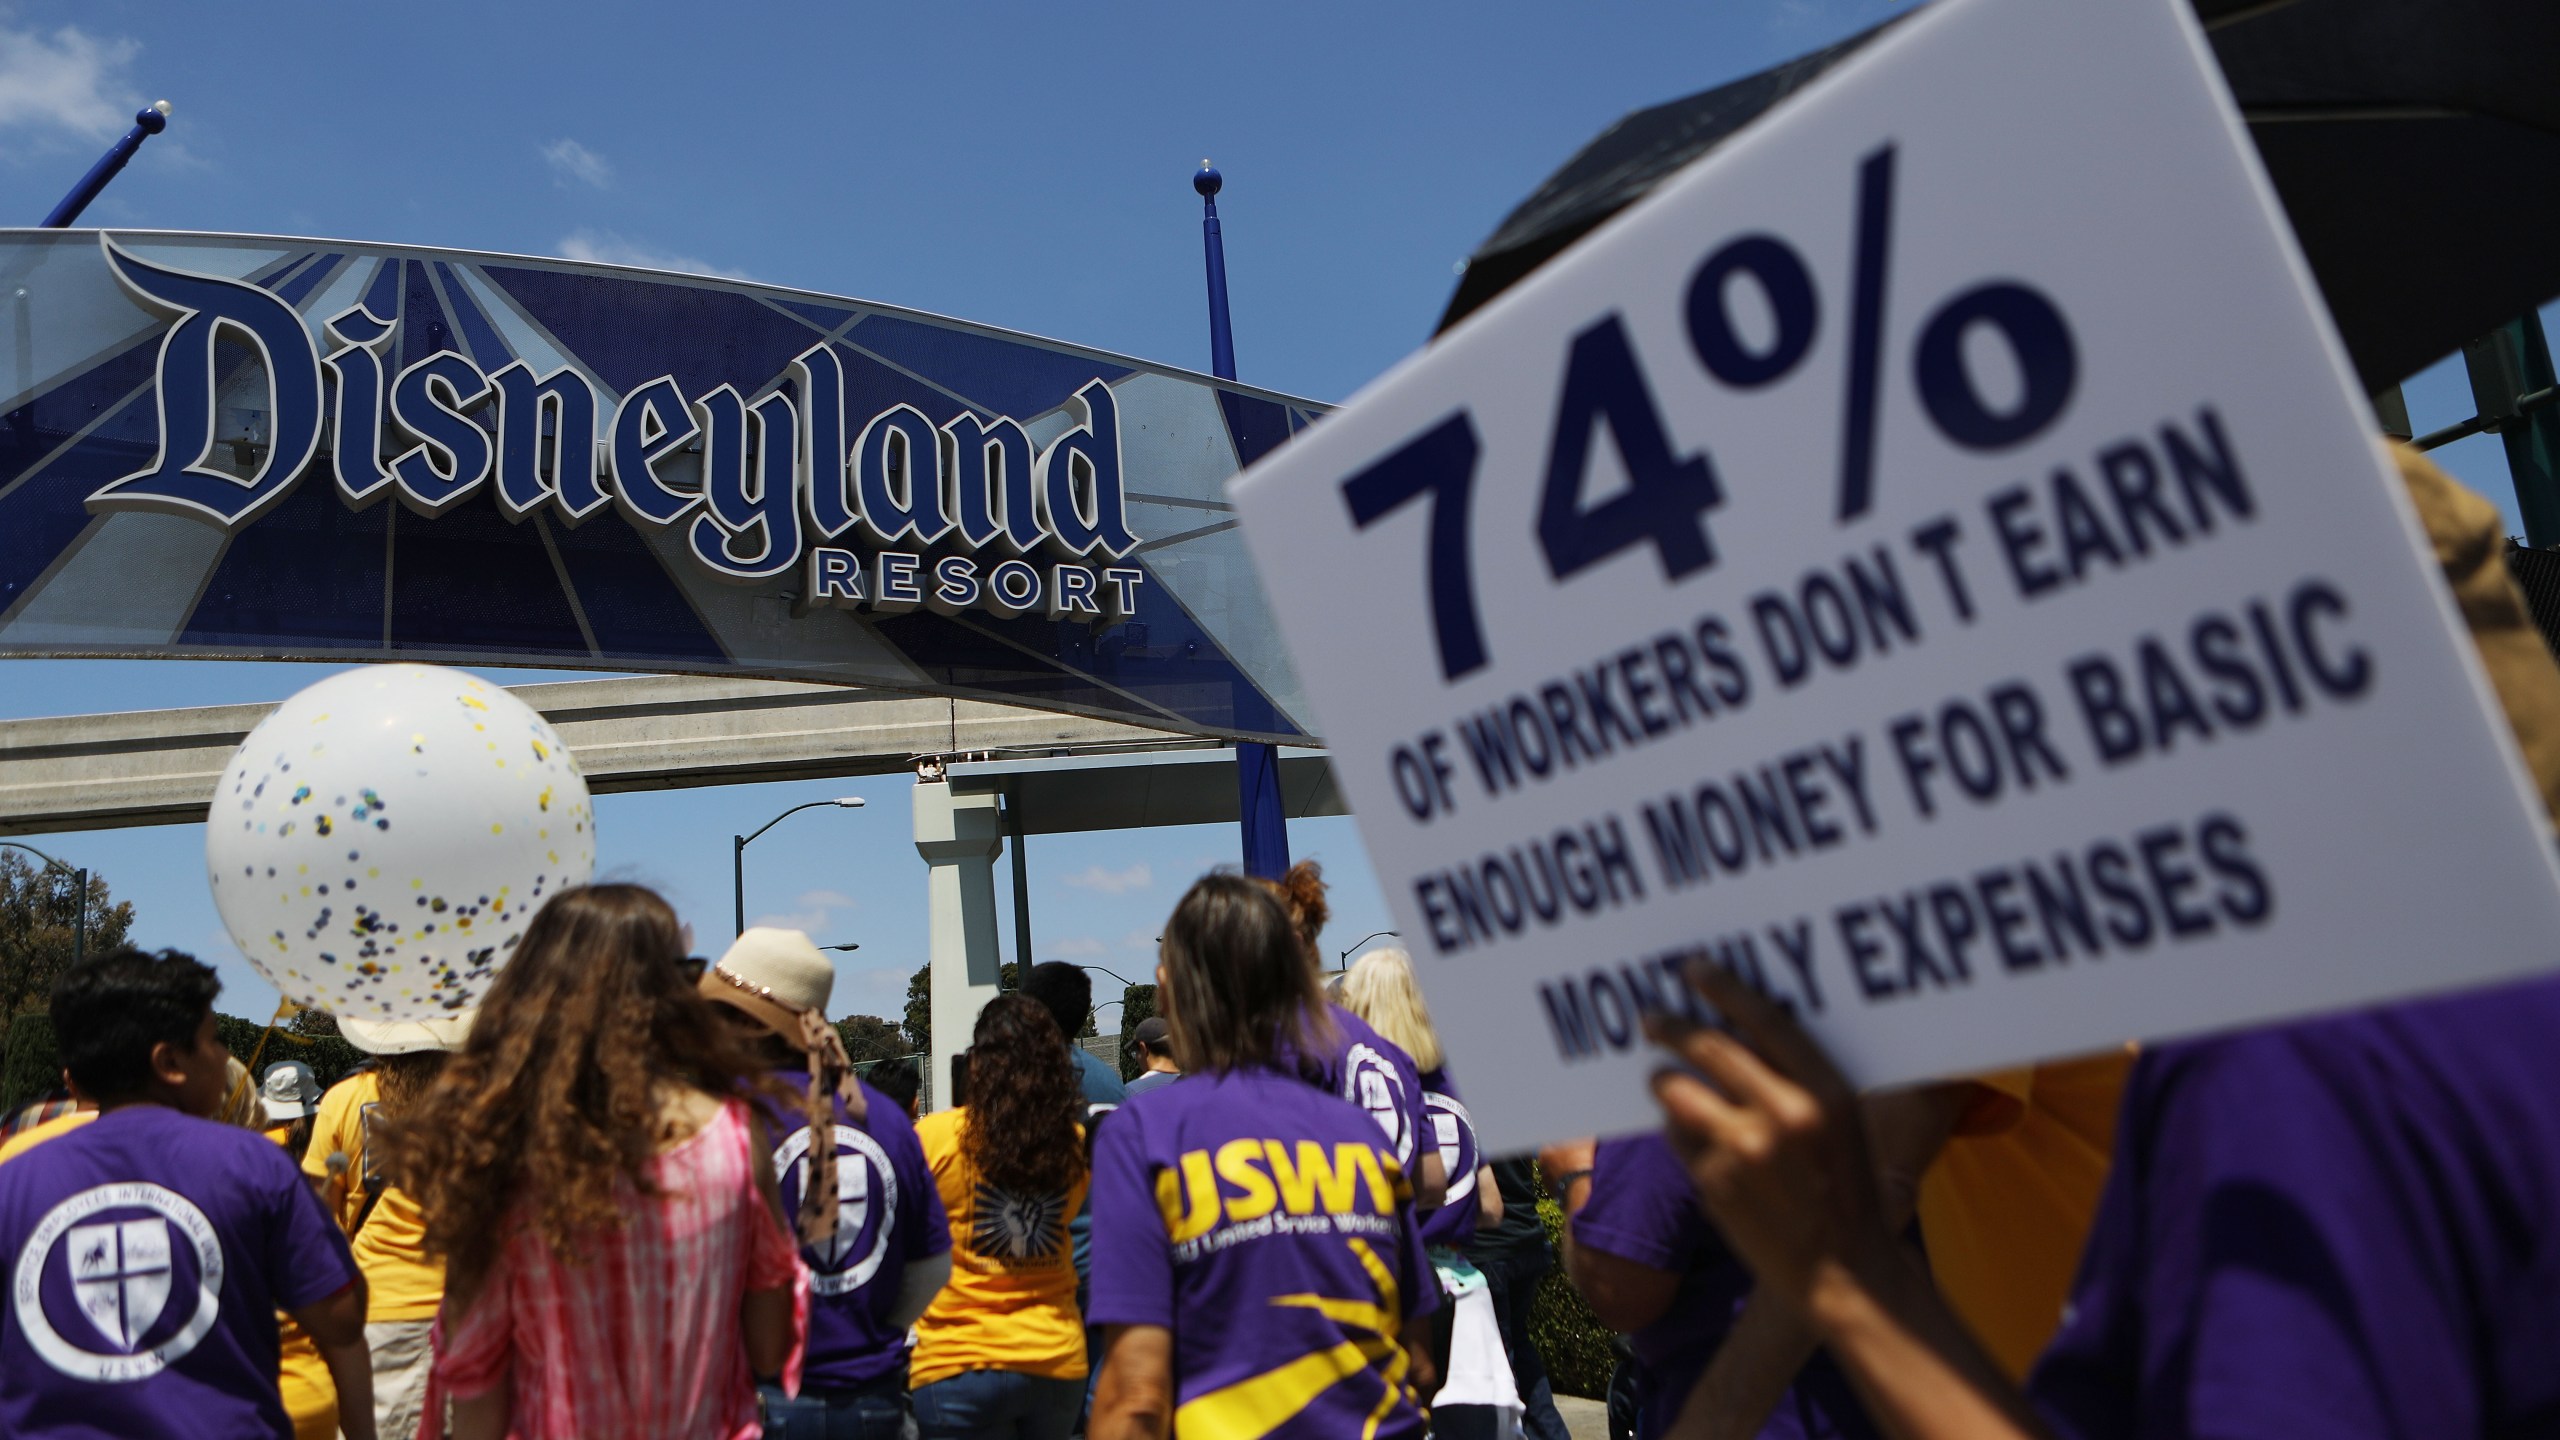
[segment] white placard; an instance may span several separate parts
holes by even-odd
[[[1863,1084],[1899,1083],[2469,984],[2549,965],[2560,928],[2560,881],[2538,805],[2247,140],[2183,0],[1943,0],[1555,262],[1234,484],[1243,527],[1489,1148],[1653,1124],[1637,1008],[1682,999],[1665,957],[1700,943],[1789,1003]]]

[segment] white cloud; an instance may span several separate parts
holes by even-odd
[[[1141,928],[1131,930],[1122,938],[1121,945],[1124,950],[1135,952],[1153,953],[1157,946],[1159,936],[1154,929]]]
[[[698,257],[663,250],[625,238],[617,233],[581,227],[558,241],[561,256],[570,260],[615,264],[736,279],[751,278],[741,271],[720,267]]]
[[[1145,862],[1140,861],[1120,870],[1107,870],[1099,865],[1088,866],[1085,870],[1061,877],[1061,883],[1076,888],[1088,889],[1109,895],[1117,895],[1150,887],[1153,882],[1151,867]]]
[[[0,27],[0,129],[32,130],[49,139],[80,139],[103,143],[128,129],[136,105],[125,69],[139,52],[139,43],[127,38],[97,38],[75,27],[66,26],[48,33]]]
[[[753,919],[752,925],[802,931],[820,945],[842,943],[842,938],[831,933],[837,914],[855,908],[857,902],[852,898],[834,890],[817,889],[802,893],[794,901],[795,908],[789,911],[760,914]]]
[[[1108,953],[1108,948],[1101,940],[1088,936],[1071,938],[1053,942],[1041,947],[1051,954],[1057,956],[1100,956]]]
[[[555,180],[573,180],[600,190],[611,187],[614,172],[613,167],[606,159],[573,139],[564,137],[540,148],[540,154],[555,172]]]
[[[911,967],[855,968],[860,956],[854,956],[835,956],[839,963],[838,981],[831,998],[830,1009],[838,1017],[853,1014],[871,1014],[899,1024],[903,1018]]]

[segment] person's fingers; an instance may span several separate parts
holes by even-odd
[[[1744,1146],[1747,1133],[1755,1128],[1751,1117],[1694,1075],[1677,1069],[1658,1070],[1652,1078],[1653,1093],[1670,1123],[1672,1144],[1689,1160],[1707,1148],[1734,1150]]]
[[[1731,972],[1700,953],[1692,956],[1681,969],[1690,988],[1716,1008],[1755,1050],[1770,1061],[1778,1070],[1818,1094],[1843,1097],[1853,1091],[1826,1053],[1801,1028],[1788,1013]]]
[[[1685,1038],[1676,1052],[1729,1097],[1729,1103],[1760,1112],[1772,1120],[1793,1122],[1812,1104],[1805,1091],[1775,1070],[1751,1049],[1725,1033],[1701,1027]]]

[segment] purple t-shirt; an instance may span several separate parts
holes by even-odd
[[[838,1230],[828,1245],[802,1249],[813,1275],[803,1384],[812,1389],[855,1389],[894,1372],[904,1357],[906,1331],[890,1323],[906,1264],[949,1251],[948,1217],[911,1122],[898,1104],[866,1085],[867,1120],[857,1125],[836,1101]],[[773,1133],[780,1136],[773,1162],[788,1214],[796,1215],[809,1169],[810,1130],[800,1109],[781,1114],[766,1106]],[[776,1079],[803,1093],[809,1081],[805,1071],[777,1070]]]
[[[1432,1246],[1465,1247],[1476,1233],[1480,1202],[1476,1179],[1482,1160],[1471,1118],[1445,1066],[1419,1076],[1426,1104],[1427,1130],[1443,1162],[1447,1186],[1446,1203],[1424,1215],[1421,1228],[1425,1244]]]
[[[1258,1071],[1198,1075],[1132,1098],[1099,1130],[1092,1178],[1093,1254],[1089,1324],[1161,1326],[1173,1330],[1178,1426],[1186,1432],[1310,1439],[1369,1434],[1380,1440],[1419,1440],[1424,1424],[1402,1373],[1405,1326],[1440,1303],[1439,1287],[1420,1240],[1403,1171],[1363,1113],[1282,1073]],[[1275,1378],[1290,1369],[1321,1368],[1331,1383],[1298,1384]]]
[[[1357,1015],[1339,1006],[1329,1006],[1334,1042],[1316,1058],[1322,1087],[1368,1112],[1386,1133],[1398,1163],[1411,1172],[1417,1162],[1417,1138],[1431,1130],[1418,1069],[1407,1052],[1379,1034]]]
[[[115,1109],[0,1166],[0,1250],[13,1264],[10,1304],[0,1319],[0,1433],[13,1437],[286,1436],[292,1428],[279,1396],[278,1310],[295,1310],[329,1297],[358,1278],[345,1238],[284,1150],[261,1135],[146,1103]]]
[[[2560,1424],[2560,982],[2544,981],[2150,1051],[2136,1064],[2123,1101],[2114,1163],[2061,1330],[2030,1378],[2030,1393],[2066,1437],[2375,1437],[2551,1435]]]
[[[1753,1285],[1749,1272],[1724,1244],[1699,1205],[1691,1180],[1659,1132],[1600,1142],[1595,1156],[1587,1204],[1573,1219],[1574,1244],[1681,1277],[1670,1307],[1651,1324],[1626,1337],[1636,1362],[1640,1440],[1651,1440],[1668,1432],[1681,1406],[1728,1333]],[[1758,1433],[1765,1440],[1815,1440],[1819,1437],[1875,1437],[1877,1433],[1827,1352],[1816,1352]]]

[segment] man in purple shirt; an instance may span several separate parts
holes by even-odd
[[[946,1214],[911,1121],[897,1104],[865,1085],[867,1115],[858,1123],[836,1102],[838,1229],[831,1241],[802,1249],[813,1274],[801,1396],[832,1411],[854,1411],[865,1428],[851,1433],[897,1437],[903,1428],[906,1335],[948,1276],[951,1245]],[[803,1123],[782,1137],[773,1158],[786,1214],[797,1214],[808,1175],[811,1130]],[[806,1090],[806,1072],[782,1067],[774,1078],[795,1090]]]
[[[279,1395],[278,1311],[289,1313],[311,1336],[336,1381],[341,1432],[352,1440],[375,1437],[370,1365],[363,1332],[367,1296],[342,1234],[286,1153],[259,1133],[204,1120],[222,1104],[228,1074],[211,1007],[220,985],[210,969],[174,951],[155,956],[128,950],[74,968],[55,985],[50,1013],[74,1091],[98,1105],[99,1118],[0,1166],[0,1252],[14,1261],[8,1305],[0,1314],[0,1432],[15,1437],[286,1436],[292,1427]]]
[[[762,1393],[766,1435],[778,1440],[898,1440],[907,1427],[906,1337],[951,1272],[947,1213],[905,1107],[857,1079],[858,1115],[838,1087],[828,1086],[837,1221],[833,1236],[801,1248],[812,1279],[800,1395],[787,1398],[770,1385]],[[762,1103],[785,1213],[798,1216],[816,1164],[811,1072],[844,1060],[840,1049],[824,1046],[812,1065],[810,1021],[823,1028],[834,976],[833,966],[803,932],[752,926],[700,980],[700,993],[734,1015],[798,1106]]]

